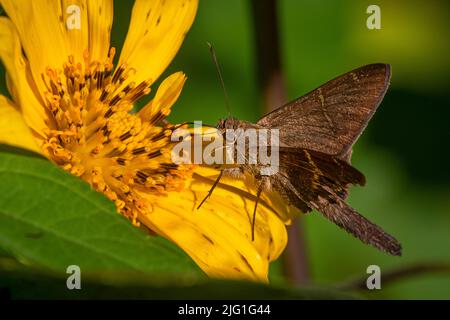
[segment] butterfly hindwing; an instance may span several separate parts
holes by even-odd
[[[388,234],[379,227],[365,218],[344,202],[348,185],[353,184],[364,184],[365,180],[363,175],[344,160],[316,151],[297,148],[286,148],[280,147],[280,166],[279,171],[272,181],[286,180],[290,183],[272,183],[275,189],[282,188],[281,193],[288,193],[298,198],[297,202],[302,203],[311,209],[316,209],[328,219],[365,243],[370,244],[393,255],[400,255],[401,247],[397,240]],[[304,210],[296,205],[295,201],[289,202],[303,211]],[[288,191],[282,189],[290,189]]]
[[[383,230],[382,228],[371,222],[346,203],[339,197],[330,192],[327,198],[319,197],[315,200],[310,202],[323,216],[341,228],[345,230],[360,240],[364,243],[372,245],[377,248],[393,255],[401,256],[401,244],[392,236]]]

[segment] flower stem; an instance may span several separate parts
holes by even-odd
[[[286,88],[283,76],[279,42],[279,37],[277,19],[277,11],[276,0],[251,0],[251,9],[253,18],[254,36],[256,51],[258,85],[263,95],[265,112],[271,111],[282,105],[286,102]],[[309,273],[304,233],[304,228],[298,220],[294,224],[288,227],[288,242],[286,250],[282,258],[286,275],[289,281],[293,284],[303,284],[309,281]]]

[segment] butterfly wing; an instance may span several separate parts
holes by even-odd
[[[345,203],[346,191],[349,184],[358,184],[363,185],[365,181],[363,174],[358,171],[345,161],[317,151],[295,148],[285,148],[281,147],[279,151],[280,159],[279,172],[271,179],[273,187],[282,194],[291,195],[289,202],[303,211],[305,208],[298,207],[298,203],[305,205],[310,209],[317,209],[323,216],[365,243],[370,244],[381,250],[394,255],[401,255],[401,245],[396,239],[361,215],[354,209]]]
[[[343,159],[348,159],[350,155],[352,146],[365,128],[382,100],[389,84],[390,76],[390,66],[386,64],[372,64],[354,70],[330,81],[309,93],[287,104],[268,114],[258,121],[258,125],[270,128],[278,128],[280,132],[280,143],[289,147],[302,148],[338,156]]]

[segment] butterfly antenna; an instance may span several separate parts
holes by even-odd
[[[229,99],[225,85],[222,75],[219,63],[218,62],[214,47],[212,45],[210,42],[207,42],[208,47],[210,51],[214,65],[215,65],[218,76],[224,95],[226,107],[228,112],[228,116],[231,116],[231,111]]]

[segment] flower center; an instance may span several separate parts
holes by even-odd
[[[45,94],[49,121],[43,146],[44,151],[49,158],[64,169],[88,182],[98,191],[103,193],[110,199],[114,201],[119,211],[129,218],[136,224],[138,212],[147,212],[152,209],[142,201],[142,193],[163,193],[167,191],[181,189],[192,170],[189,166],[177,165],[171,161],[171,149],[170,134],[177,127],[160,123],[169,113],[162,111],[156,113],[149,119],[144,121],[139,115],[131,114],[134,102],[150,92],[150,80],[137,84],[127,81],[135,71],[123,64],[114,70],[113,61],[115,51],[113,47],[106,62],[89,62],[88,53],[84,55],[84,64],[76,63],[72,56],[64,65],[62,70],[47,69],[45,80],[48,90]]]

